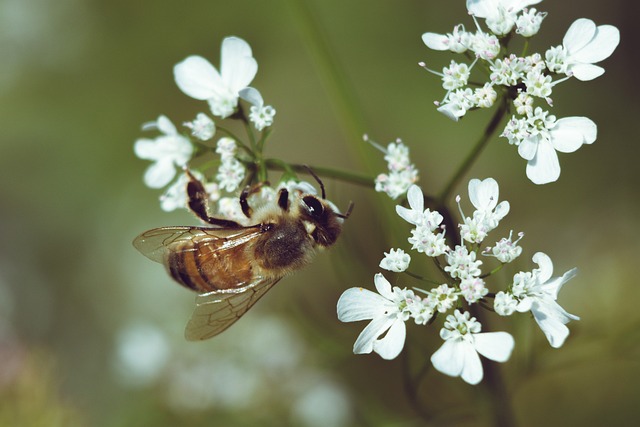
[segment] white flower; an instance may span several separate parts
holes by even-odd
[[[228,192],[233,192],[240,186],[245,176],[245,169],[243,164],[235,158],[230,158],[223,161],[220,166],[217,173],[216,178],[219,184],[220,188]]]
[[[459,286],[462,295],[469,304],[474,303],[483,298],[488,293],[488,289],[486,288],[484,280],[478,277],[470,277],[462,279],[462,280]]]
[[[183,167],[190,159],[193,152],[193,147],[188,138],[179,134],[171,121],[166,116],[160,115],[156,122],[145,123],[142,130],[157,129],[163,134],[155,139],[139,139],[135,142],[134,151],[137,156],[143,159],[150,160],[154,162],[146,171],[144,177],[144,181],[146,185],[152,188],[161,188],[168,184],[174,177],[176,173],[176,167]]]
[[[187,122],[183,125],[191,130],[191,134],[196,138],[202,141],[208,141],[214,136],[215,132],[215,123],[206,114],[202,113],[198,113],[196,117],[192,122]]]
[[[466,86],[470,73],[469,67],[464,63],[457,63],[452,60],[449,66],[443,68],[443,74],[442,78],[443,82],[443,88],[446,90],[454,90]]]
[[[177,86],[187,95],[198,100],[206,100],[209,104],[213,115],[225,118],[234,113],[238,101],[239,91],[249,85],[257,73],[257,61],[253,58],[250,46],[243,40],[237,37],[228,37],[223,40],[221,50],[221,61],[220,72],[207,60],[199,56],[191,56],[174,66],[174,75]]]
[[[469,33],[465,31],[464,26],[461,24],[454,27],[453,32],[443,35],[429,32],[422,35],[422,39],[426,46],[432,49],[442,51],[449,50],[455,53],[463,53],[468,49],[469,41]]]
[[[216,151],[220,156],[223,162],[229,159],[234,157],[237,151],[237,145],[235,140],[228,137],[224,137],[219,139],[216,145]]]
[[[494,309],[496,313],[502,316],[509,316],[513,314],[516,310],[518,303],[518,299],[514,298],[512,294],[501,291],[495,295],[494,302]]]
[[[497,35],[504,35],[511,31],[516,21],[516,14],[528,6],[536,4],[543,0],[467,0],[466,4],[469,14],[481,18],[485,18],[487,26]]]
[[[233,220],[242,224],[246,222],[247,218],[242,211],[242,208],[239,201],[239,197],[221,197],[218,202],[217,212],[222,218]]]
[[[584,144],[592,144],[597,138],[597,128],[594,122],[585,117],[568,117],[557,120],[539,107],[537,107],[532,114],[527,116],[527,135],[523,135],[523,139],[518,143],[518,154],[527,161],[526,173],[528,178],[535,184],[544,184],[556,181],[560,175],[560,167],[556,151],[567,153],[574,152]],[[513,136],[507,136],[511,142]]]
[[[410,163],[408,147],[399,139],[388,144],[387,149],[370,140],[365,135],[365,140],[384,153],[389,171],[388,175],[384,173],[378,175],[375,180],[375,190],[378,192],[384,192],[390,197],[394,199],[406,193],[410,186],[418,180],[418,172],[414,165]]]
[[[504,238],[497,242],[493,248],[489,248],[494,256],[502,263],[507,263],[511,262],[521,254],[522,248],[516,244],[521,240],[525,233],[518,233],[519,238],[515,241],[512,241],[512,230],[508,238]]]
[[[524,37],[530,37],[538,33],[543,20],[547,14],[546,12],[539,12],[534,8],[529,9],[525,9],[521,15],[516,19],[516,32]]]
[[[411,232],[411,237],[408,238],[408,242],[412,244],[412,249],[420,253],[424,253],[428,256],[433,257],[437,257],[446,253],[449,249],[446,243],[444,231],[438,234],[433,233],[427,225],[418,225]],[[434,213],[439,215],[439,213],[435,212]]]
[[[481,273],[479,267],[482,263],[482,261],[476,259],[476,252],[469,252],[466,246],[462,245],[457,245],[453,251],[449,251],[446,255],[447,262],[449,265],[444,267],[444,270],[453,278],[465,279],[467,278],[478,277]]]
[[[497,98],[497,93],[493,87],[492,83],[487,83],[481,88],[476,88],[474,92],[474,100],[476,105],[480,108],[488,108],[492,106],[495,102]]]
[[[478,31],[470,36],[470,49],[475,53],[477,58],[488,60],[493,60],[500,52],[500,44],[498,38],[494,35],[482,32],[483,31]]]
[[[260,93],[256,88],[248,87],[243,89],[239,92],[239,96],[243,99],[252,104],[250,110],[249,119],[251,120],[258,131],[262,131],[264,128],[272,125],[276,110],[270,105],[265,106],[263,99]]]
[[[469,197],[476,210],[473,214],[473,218],[465,217],[460,207],[461,214],[464,219],[464,224],[460,225],[461,231],[461,237],[465,240],[472,243],[478,243],[482,242],[489,232],[497,227],[500,220],[508,214],[510,207],[508,201],[503,201],[498,204],[499,188],[498,183],[492,178],[488,178],[482,181],[475,179],[470,180],[468,187]]]
[[[575,76],[578,80],[585,81],[595,79],[604,73],[604,69],[593,64],[608,58],[613,52],[619,43],[620,38],[619,31],[615,26],[607,25],[596,26],[594,22],[588,19],[582,18],[575,21],[570,27],[564,37],[562,48],[558,47],[550,49],[546,55],[547,63],[550,70]]]
[[[398,356],[404,345],[406,334],[405,322],[410,316],[407,299],[411,300],[416,298],[413,292],[392,287],[382,274],[377,273],[374,277],[374,281],[378,294],[362,288],[349,288],[341,296],[337,304],[338,319],[343,322],[349,322],[365,320],[371,320],[355,341],[353,350],[355,354],[365,354],[374,351],[379,354],[382,358],[390,360]],[[378,338],[384,334],[384,338]]]
[[[475,97],[473,92],[469,87],[464,89],[458,89],[451,92],[447,96],[437,109],[440,112],[451,119],[457,121],[466,114],[467,111],[474,106]]]
[[[431,357],[432,364],[438,371],[453,377],[461,376],[463,380],[470,384],[477,384],[483,379],[482,365],[478,353],[491,360],[499,362],[506,362],[509,358],[514,346],[514,339],[509,333],[501,332],[481,333],[481,325],[466,312],[462,314],[456,310],[453,315],[448,315],[444,325],[440,332],[440,336],[445,342]]]
[[[443,217],[436,211],[432,211],[428,209],[424,209],[424,198],[423,193],[419,186],[413,185],[407,190],[407,199],[410,209],[408,209],[400,205],[396,205],[396,211],[399,216],[411,224],[416,225],[422,225],[427,227],[431,232],[438,228],[443,219]]]
[[[552,278],[553,266],[551,259],[545,253],[539,252],[533,256],[533,261],[540,266],[531,273],[519,273],[514,276],[514,283],[512,289],[513,294],[519,300],[517,311],[522,312],[531,311],[536,321],[547,338],[551,346],[555,348],[561,347],[569,334],[569,330],[566,324],[571,320],[579,320],[579,317],[569,313],[556,302],[558,293],[564,284],[578,273],[576,268],[566,272],[563,276]]]
[[[458,299],[458,294],[454,287],[449,287],[446,283],[439,286],[430,290],[428,294],[432,305],[433,309],[441,313],[444,313],[452,308]]]
[[[408,267],[411,259],[410,255],[406,253],[401,249],[390,249],[389,253],[384,253],[385,257],[381,261],[379,265],[383,269],[394,272],[401,272],[405,271]]]

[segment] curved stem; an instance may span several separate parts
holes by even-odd
[[[501,122],[507,110],[508,102],[508,98],[503,96],[500,103],[484,132],[452,178],[439,197],[439,199],[444,205],[450,197],[452,193],[456,188],[461,180],[467,173],[495,132],[499,123]]]

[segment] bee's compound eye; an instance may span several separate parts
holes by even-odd
[[[323,213],[324,207],[320,201],[315,197],[311,196],[307,196],[302,199],[304,203],[308,209],[310,214],[314,217],[320,217]]]

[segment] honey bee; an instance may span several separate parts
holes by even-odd
[[[241,192],[239,200],[241,209],[249,225],[243,225],[236,221],[209,216],[208,195],[202,183],[187,171],[190,180],[187,185],[188,205],[193,213],[211,226],[194,227],[186,226],[163,227],[146,231],[134,239],[133,244],[145,257],[164,265],[172,279],[197,293],[195,309],[185,329],[185,339],[192,341],[208,339],[223,332],[240,318],[270,289],[283,277],[301,268],[310,262],[316,251],[333,245],[341,232],[344,220],[349,217],[353,206],[351,202],[345,214],[340,213],[334,205],[326,199],[324,186],[317,175],[308,170],[320,185],[322,197],[298,190],[292,191],[292,198],[286,188],[280,189],[275,200],[254,210],[248,203],[248,197],[262,186],[247,187]]]

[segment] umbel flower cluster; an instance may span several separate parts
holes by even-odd
[[[482,380],[483,372],[478,354],[499,362],[507,362],[514,346],[514,338],[506,332],[482,332],[482,325],[470,314],[469,307],[476,305],[491,309],[501,316],[509,316],[517,312],[530,312],[553,347],[561,347],[569,333],[566,323],[579,317],[567,313],[556,301],[558,293],[564,283],[576,275],[576,268],[559,277],[552,277],[553,267],[550,257],[543,253],[536,253],[532,259],[539,267],[530,271],[517,273],[507,288],[498,292],[488,286],[487,280],[497,271],[520,256],[522,250],[519,244],[522,232],[515,241],[511,232],[490,246],[481,249],[488,235],[509,212],[510,206],[506,200],[498,203],[499,185],[493,178],[483,180],[471,179],[468,188],[469,198],[475,209],[471,216],[465,216],[460,207],[462,222],[459,226],[462,243],[451,247],[446,240],[446,229],[442,225],[443,217],[439,212],[424,208],[424,195],[417,185],[411,186],[407,194],[409,208],[398,205],[395,210],[401,218],[413,226],[408,242],[415,253],[431,258],[447,280],[440,282],[430,281],[434,286],[430,288],[393,287],[381,272],[375,275],[374,282],[377,293],[358,287],[346,290],[339,299],[337,306],[338,318],[344,322],[371,320],[356,340],[353,351],[357,354],[375,352],[385,359],[394,359],[404,347],[406,332],[405,322],[412,320],[419,325],[430,325],[440,316],[446,318],[439,334],[445,343],[431,357],[434,368],[450,376],[460,376],[468,383],[475,384]],[[380,267],[395,273],[408,272],[412,256],[401,249],[391,249],[380,263]],[[485,263],[491,266],[489,271],[483,270]]]
[[[191,98],[205,102],[206,112],[199,112],[192,121],[183,123],[184,132],[180,132],[167,116],[162,115],[155,121],[143,125],[144,131],[158,131],[159,135],[152,139],[144,138],[137,140],[134,146],[135,155],[152,162],[144,176],[144,183],[151,188],[166,188],[160,199],[162,210],[169,211],[186,207],[187,201],[186,191],[187,175],[178,171],[189,166],[191,173],[203,182],[212,202],[218,202],[218,213],[233,216],[240,211],[237,201],[236,192],[247,178],[248,165],[253,165],[256,157],[261,151],[276,113],[273,107],[265,104],[259,90],[249,86],[257,73],[257,63],[247,42],[237,37],[227,37],[222,42],[220,72],[205,58],[198,56],[189,56],[174,67],[175,82],[180,90]],[[247,127],[250,141],[247,145],[221,125],[226,121],[241,120]],[[193,170],[192,162],[201,160],[203,170]],[[212,151],[213,146],[219,160],[212,161],[207,157]],[[249,113],[245,112],[240,100],[248,103]],[[261,176],[266,174],[265,169],[252,171]],[[218,133],[224,133],[215,143],[211,142]],[[210,115],[219,120],[217,125]]]
[[[568,29],[561,44],[549,48],[543,53],[527,53],[529,39],[536,35],[547,14],[527,7],[541,2],[541,0],[467,0],[467,7],[476,27],[471,32],[461,24],[455,26],[450,34],[424,33],[422,39],[429,48],[440,51],[448,51],[461,55],[463,60],[453,60],[440,72],[428,70],[441,77],[446,94],[443,99],[437,102],[438,111],[457,121],[471,110],[491,107],[498,102],[507,102],[512,115],[501,135],[517,148],[520,156],[527,161],[526,174],[533,183],[544,184],[555,181],[560,177],[560,167],[557,152],[567,153],[574,152],[584,145],[596,141],[597,128],[594,122],[585,117],[557,118],[547,109],[553,105],[552,96],[555,86],[571,78],[585,81],[595,79],[604,73],[604,69],[594,64],[610,56],[619,43],[619,30],[611,25],[597,25],[589,19],[578,19]],[[521,54],[513,53],[509,48],[518,36],[526,40]],[[483,19],[488,30],[483,30],[477,18]],[[472,80],[472,71],[482,80]],[[426,68],[427,64],[423,62],[419,64]]]

